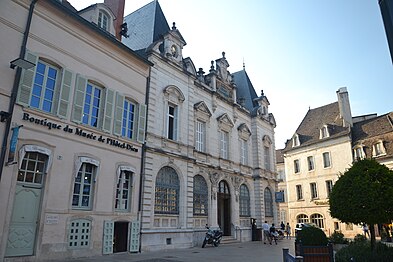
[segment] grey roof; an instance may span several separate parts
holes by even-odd
[[[236,85],[236,95],[238,102],[239,102],[241,98],[244,98],[244,107],[251,112],[252,112],[254,108],[258,106],[258,103],[253,99],[258,98],[258,97],[254,88],[245,70],[243,70],[233,73],[233,78]]]
[[[345,135],[349,135],[350,131],[350,127],[344,127],[342,118],[340,116],[338,101],[330,104],[317,108],[309,110],[296,131],[296,134],[298,134],[300,142],[300,146],[292,148],[292,139],[288,140],[284,149],[284,153],[289,150],[306,146],[323,141],[320,138],[320,129],[325,125],[327,125],[329,132],[329,137],[322,139],[325,140],[333,139]]]
[[[280,164],[285,162],[284,161],[283,149],[277,149],[276,152],[276,164]]]
[[[122,42],[130,48],[134,50],[146,49],[149,45],[156,41],[165,34],[169,32],[170,30],[169,26],[160,6],[157,0],[155,0],[128,15],[124,18],[124,22],[126,22],[128,27],[128,38],[122,38]]]

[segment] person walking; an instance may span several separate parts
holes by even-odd
[[[291,228],[289,224],[289,222],[288,222],[285,228],[285,232],[286,232],[287,239],[291,239]]]
[[[363,229],[365,237],[367,238],[367,236],[370,237],[369,231],[368,227],[366,223],[363,223]]]
[[[270,228],[266,220],[262,225],[263,234],[264,238],[264,244],[266,244],[266,241],[267,239],[270,243],[270,234],[269,232]]]

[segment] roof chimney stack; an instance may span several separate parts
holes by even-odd
[[[123,19],[124,21],[124,16],[125,0],[104,0],[104,4],[106,4],[112,11],[116,16],[116,20],[114,21],[115,27],[116,37],[120,42],[122,37],[120,33],[122,29]]]
[[[339,110],[340,112],[340,116],[343,120],[343,126],[346,127],[351,127],[354,125],[353,124],[350,105],[349,100],[349,96],[346,87],[342,87],[337,91],[336,91],[338,99]]]

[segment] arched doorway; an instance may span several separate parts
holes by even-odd
[[[218,224],[223,232],[223,236],[227,236],[231,235],[231,212],[230,208],[231,206],[230,199],[231,197],[228,185],[226,181],[223,180],[219,182],[217,198],[217,208]]]

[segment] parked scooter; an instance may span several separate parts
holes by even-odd
[[[202,246],[203,249],[206,245],[207,244],[212,244],[216,247],[219,245],[222,238],[223,233],[222,232],[220,229],[221,228],[215,229],[210,229],[206,223],[206,227],[208,230],[206,233]]]

